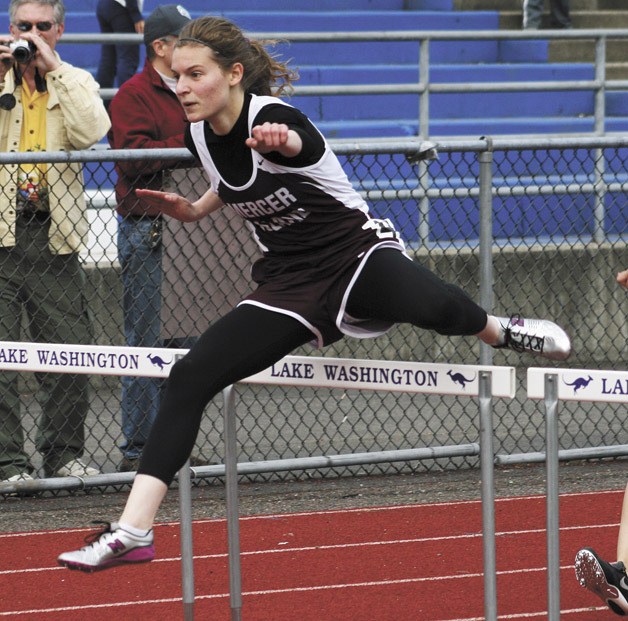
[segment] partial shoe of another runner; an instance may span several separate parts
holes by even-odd
[[[579,583],[596,595],[617,615],[624,616],[628,615],[628,576],[623,562],[610,563],[603,560],[590,548],[584,548],[579,551],[575,558],[575,573]]]

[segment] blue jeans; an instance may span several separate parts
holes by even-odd
[[[113,88],[117,77],[117,86],[121,85],[137,72],[140,60],[140,46],[125,44],[103,44],[96,76],[96,80],[102,88]],[[127,9],[114,0],[99,0],[97,7],[97,17],[101,33],[111,34],[116,33],[124,33],[135,34],[135,26]]]
[[[569,0],[550,0],[550,24],[551,28],[571,28],[570,11],[570,4]],[[523,7],[523,29],[538,29],[541,24],[544,8],[544,0],[524,0]]]
[[[160,324],[162,267],[161,220],[148,218],[126,218],[119,221],[118,238],[118,256],[122,272],[124,329],[127,346],[155,347],[160,345]],[[125,458],[139,458],[157,412],[162,380],[156,378],[122,377],[121,421],[124,439],[121,449]]]

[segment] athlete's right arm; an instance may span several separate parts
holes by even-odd
[[[165,214],[183,222],[194,222],[221,208],[223,204],[219,197],[210,189],[196,201],[192,202],[186,198],[174,193],[164,192],[145,189],[137,189],[136,194],[152,206],[158,208]]]
[[[298,133],[291,129],[285,124],[264,122],[263,124],[254,126],[251,131],[251,137],[246,140],[246,145],[250,148],[262,154],[268,153],[272,151],[276,152],[287,158],[294,158],[300,154],[303,146],[302,140]]]
[[[622,286],[628,289],[628,269],[618,273],[616,279],[617,277],[617,282]]]

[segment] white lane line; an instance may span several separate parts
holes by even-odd
[[[243,592],[243,597],[309,592],[363,588],[432,582],[448,580],[475,579],[483,577],[483,573],[470,573],[445,576],[364,582],[277,589],[273,589]],[[39,609],[0,612],[0,617],[15,615],[32,615],[82,610],[99,609],[110,607],[121,607],[181,602],[182,598],[163,598],[150,600],[119,602]],[[498,571],[497,576],[502,575],[543,572],[547,569],[543,567],[524,570]],[[195,601],[229,598],[230,593],[219,593],[221,594],[195,595]],[[540,616],[547,615],[546,611],[535,613],[527,613],[519,615],[504,616],[500,615],[500,619],[530,618]],[[483,621],[483,617],[478,617],[463,619],[458,618],[440,621]],[[571,570],[573,566],[563,566],[560,570]],[[591,612],[591,608],[574,610]],[[574,611],[564,611],[569,613]]]
[[[459,535],[430,537],[379,541],[370,541],[339,544],[332,544],[308,546],[274,548],[244,551],[240,552],[242,557],[250,556],[307,552],[311,551],[338,550],[353,548],[362,548],[376,546],[417,544],[426,543],[435,543],[453,540],[468,539],[482,539],[482,533],[468,533]],[[7,575],[64,570],[64,567],[56,566],[46,567],[5,570],[0,570],[0,575]],[[546,532],[545,528],[497,532],[496,537],[518,536],[530,534],[542,534]],[[600,529],[617,529],[618,523],[593,526],[578,526],[561,528],[560,532],[589,530],[593,528]],[[228,558],[228,553],[203,554],[194,554],[194,560],[206,560]],[[151,563],[180,562],[182,557],[177,557],[157,558]]]
[[[365,514],[385,512],[405,511],[409,509],[415,510],[423,508],[427,509],[435,507],[453,507],[465,505],[481,505],[481,500],[468,500],[466,501],[454,501],[435,503],[423,503],[393,506],[354,508],[292,513],[283,513],[263,515],[240,516],[240,521],[272,520],[284,518],[294,518],[340,514],[353,514],[360,513]],[[38,535],[48,535],[56,533],[70,533],[93,532],[95,528],[77,528],[73,529],[56,529],[40,531],[30,531],[11,533],[0,533],[0,538],[23,537]],[[561,498],[566,497],[617,494],[623,494],[625,490],[610,490],[586,492],[576,492],[560,494]],[[496,504],[510,503],[525,500],[537,500],[541,501],[546,497],[542,495],[531,495],[500,498],[495,499]],[[194,524],[222,523],[227,522],[225,518],[194,519]],[[157,527],[179,527],[179,521],[157,523]]]

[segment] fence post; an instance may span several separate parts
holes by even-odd
[[[600,84],[595,88],[594,107],[594,131],[596,135],[604,135],[605,130],[606,110],[606,72],[607,40],[605,35],[601,34],[596,40],[595,47],[595,81]]]
[[[419,53],[419,84],[424,89],[420,92],[419,99],[419,114],[418,135],[424,139],[429,138],[429,115],[430,81],[429,77],[430,69],[430,38],[425,38],[420,40]]]
[[[420,85],[424,87],[419,96],[419,108],[418,131],[419,136],[425,141],[429,136],[429,99],[430,95],[429,88],[429,61],[430,39],[422,39],[420,43],[419,54],[419,79]],[[419,201],[419,236],[420,242],[423,247],[427,247],[429,242],[430,225],[429,222],[429,212],[430,202],[428,196],[429,185],[428,172],[428,163],[420,159],[417,163],[417,168],[419,183],[422,190],[422,195]]]
[[[607,41],[606,36],[602,35],[596,40],[595,57],[595,80],[600,83],[595,92],[595,125],[594,130],[596,135],[604,135],[606,116],[606,71]],[[604,178],[605,168],[605,156],[603,148],[598,148],[593,151],[595,160],[594,165],[594,182],[595,186],[594,201],[594,225],[593,238],[596,243],[603,243],[605,239],[605,199],[607,190]]]
[[[489,314],[493,307],[493,266],[492,253],[493,241],[492,222],[493,202],[492,198],[493,190],[493,145],[491,137],[485,139],[488,147],[479,154],[479,239],[479,248],[480,304]],[[480,364],[491,365],[493,357],[493,348],[482,342],[480,348]]]

